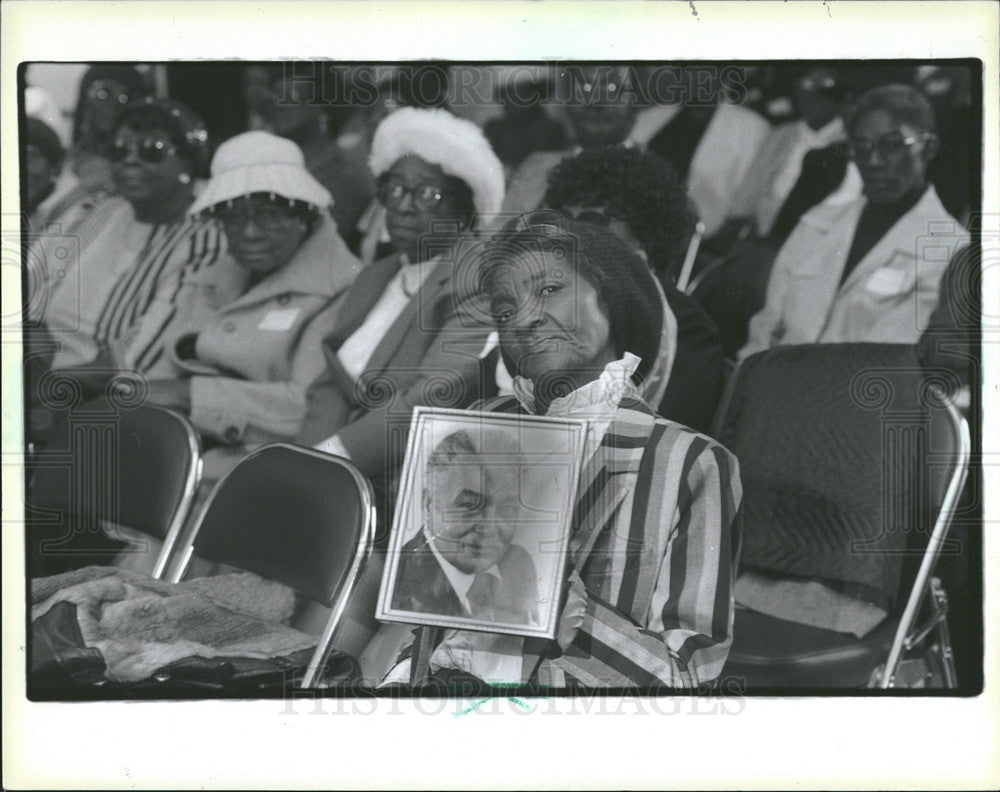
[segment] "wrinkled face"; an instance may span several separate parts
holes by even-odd
[[[514,533],[517,502],[513,492],[508,488],[498,491],[496,474],[487,465],[457,464],[436,466],[430,469],[429,484],[424,496],[424,519],[436,548],[444,558],[464,573],[471,574],[489,569],[500,561],[510,546]]]
[[[492,315],[499,331],[502,357],[509,371],[534,380],[543,374],[561,373],[574,382],[585,382],[596,378],[605,365],[617,358],[606,311],[594,286],[580,276],[569,260],[571,251],[523,252],[491,270],[487,285]]]
[[[586,147],[598,147],[618,144],[628,135],[634,120],[635,112],[632,102],[632,93],[624,90],[628,71],[623,68],[595,67],[584,69],[578,74],[572,74],[572,100],[566,109],[579,143]]]
[[[857,166],[863,179],[865,194],[873,204],[891,205],[926,184],[926,168],[936,149],[936,137],[900,121],[884,110],[875,110],[867,113],[855,122],[850,132],[850,140]]]
[[[179,155],[167,131],[159,128],[143,131],[134,130],[128,127],[120,127],[110,151],[113,176],[119,193],[127,200],[136,205],[154,206],[157,202],[172,203],[178,194],[189,190],[190,180],[182,184],[181,173],[190,176],[191,166]]]
[[[234,201],[231,207],[227,205],[215,210],[225,232],[229,251],[238,262],[258,278],[265,276],[280,269],[289,263],[307,235],[308,229],[304,219],[290,208],[260,197],[249,197]]]
[[[379,180],[378,195],[386,210],[386,227],[394,247],[401,252],[405,252],[414,263],[421,259],[420,251],[421,239],[432,233],[434,221],[444,220],[460,220],[458,203],[448,187],[449,180],[440,166],[432,165],[416,155],[406,155],[398,160]]]

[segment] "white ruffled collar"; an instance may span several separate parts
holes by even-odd
[[[598,378],[563,396],[553,399],[545,415],[560,417],[585,417],[589,418],[614,412],[624,397],[639,392],[631,379],[641,360],[635,355],[627,351],[622,358],[607,364]],[[520,404],[531,414],[537,414],[533,381],[517,374],[513,379],[513,391]]]

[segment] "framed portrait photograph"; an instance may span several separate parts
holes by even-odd
[[[416,408],[402,472],[402,487],[391,530],[387,565],[383,574],[376,615],[381,620],[508,634],[552,638],[556,631],[573,506],[575,499],[587,421],[430,408]]]

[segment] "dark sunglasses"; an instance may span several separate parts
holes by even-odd
[[[429,182],[422,183],[410,188],[396,179],[381,179],[378,185],[378,199],[385,206],[389,208],[398,208],[402,203],[406,195],[410,195],[414,206],[421,211],[430,212],[435,211],[446,196],[451,194],[438,184]]]
[[[112,145],[108,153],[110,160],[114,162],[123,162],[130,153],[136,153],[141,160],[148,164],[157,164],[176,153],[176,147],[161,139],[153,137],[147,137],[137,141],[129,141],[119,138]]]

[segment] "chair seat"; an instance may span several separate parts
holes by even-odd
[[[785,620],[750,610],[736,610],[734,624],[734,641],[721,679],[741,679],[747,690],[805,688],[864,688],[873,670],[885,659],[898,623],[896,619],[888,618],[863,638]]]

